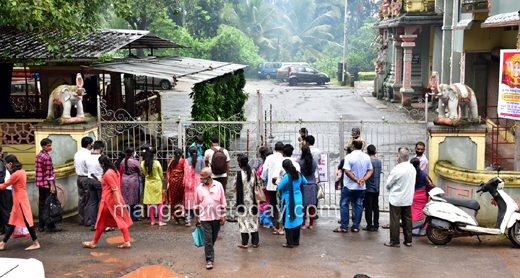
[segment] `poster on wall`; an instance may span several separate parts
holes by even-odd
[[[520,50],[515,49],[513,50],[501,50],[500,57],[500,79],[497,109],[498,117],[511,119],[520,120]]]
[[[323,182],[328,182],[329,180],[329,156],[328,152],[322,150],[321,155],[321,161],[318,166],[318,168],[320,176],[320,181]],[[297,153],[293,153],[291,157],[297,160],[301,157],[301,154]]]

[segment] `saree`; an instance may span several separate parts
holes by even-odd
[[[165,197],[167,203],[171,203],[172,212],[179,210],[181,210],[184,202],[184,188],[183,184],[184,178],[184,166],[185,162],[182,158],[175,167],[172,167],[171,164],[174,159],[172,159],[168,165],[167,176],[168,188],[166,194],[166,199]]]
[[[195,198],[195,193],[196,189],[200,183],[200,174],[196,173],[194,168],[192,167],[190,163],[185,163],[184,170],[184,179],[183,183],[184,187],[184,204],[185,210],[194,210],[196,201]]]
[[[412,235],[417,236],[422,236],[426,235],[426,231],[427,225],[425,225],[426,216],[423,214],[422,210],[428,202],[428,197],[425,189],[418,189],[420,190],[415,190],[414,195],[413,202],[411,207],[412,213]]]

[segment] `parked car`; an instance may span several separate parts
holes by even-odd
[[[280,62],[266,62],[264,63],[259,63],[257,69],[257,77],[260,78],[271,79],[272,77],[276,77],[276,73],[278,69],[282,67],[282,63]]]
[[[137,76],[136,74],[136,85],[139,87],[143,87],[143,89],[146,85],[151,86],[153,81],[153,87],[159,87],[164,90],[168,90],[175,86],[173,78],[169,78],[167,79],[155,77],[145,76]]]
[[[287,77],[289,72],[289,68],[299,66],[307,67],[311,66],[307,63],[295,62],[283,62],[282,65],[282,67],[276,71],[276,79],[282,81],[287,81]]]
[[[327,82],[330,82],[330,78],[328,75],[310,67],[289,67],[289,73],[287,78],[291,86],[295,86],[299,83],[315,82],[319,85],[323,85]]]
[[[11,92],[12,94],[16,94],[25,95],[26,93],[26,85],[25,81],[12,81],[11,84]],[[30,80],[28,80],[27,84],[28,90],[30,95],[39,94],[40,94],[39,89],[39,80],[38,83],[38,91],[36,90],[34,78]]]

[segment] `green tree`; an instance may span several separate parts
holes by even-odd
[[[315,0],[296,0],[289,3],[289,9],[290,13],[283,16],[284,24],[291,36],[284,38],[283,46],[286,50],[285,55],[292,55],[288,57],[284,57],[284,59],[289,59],[297,53],[301,52],[308,57],[317,57],[324,47],[332,44],[335,38],[330,32],[332,26],[326,23],[326,21],[336,19],[340,17],[339,10],[334,6],[330,6],[330,10],[322,14],[317,14],[318,5]]]
[[[207,37],[212,37],[216,36],[220,23],[220,11],[224,6],[225,0],[184,0],[183,6],[184,20],[184,25],[194,37],[198,38]]]
[[[261,56],[271,58],[277,53],[277,48],[278,44],[276,38],[282,36],[287,33],[283,26],[275,26],[277,15],[276,7],[272,5],[266,0],[245,0],[238,8],[229,6],[223,9],[221,15],[222,19],[230,26],[235,27],[246,35],[253,39],[254,42],[259,48]]]

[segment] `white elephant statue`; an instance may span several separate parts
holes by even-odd
[[[73,105],[76,107],[77,111],[76,117],[81,118],[85,117],[84,113],[82,100],[84,95],[86,95],[86,91],[83,87],[84,83],[83,79],[79,72],[76,77],[76,85],[61,85],[53,90],[50,96],[48,109],[48,113],[47,120],[54,120],[54,110],[55,106],[63,106],[62,118],[67,119],[71,119],[71,109]]]
[[[447,118],[452,121],[460,119],[472,122],[476,122],[479,120],[477,99],[473,90],[467,85],[459,83],[449,85],[445,84],[438,84],[438,74],[435,70],[430,78],[430,84],[437,98],[439,98],[438,111],[438,119]],[[458,111],[459,106],[461,113],[459,118]]]

